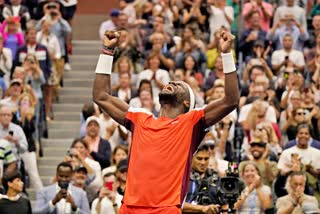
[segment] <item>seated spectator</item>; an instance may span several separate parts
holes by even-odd
[[[276,203],[277,213],[286,214],[291,214],[314,213],[314,214],[319,212],[318,206],[318,202],[315,197],[308,195],[304,194],[304,189],[307,182],[307,178],[305,174],[301,172],[292,172],[289,176],[286,182],[286,189],[288,193],[288,194],[279,198]]]
[[[132,86],[131,85],[131,74],[127,72],[120,72],[119,75],[119,87],[117,90],[113,91],[113,93],[112,95],[119,98],[125,102],[129,103],[131,99],[131,98],[135,97],[136,92]]]
[[[284,74],[282,79],[281,82],[278,80],[279,85],[277,90],[282,92],[281,95],[281,101],[280,105],[282,109],[288,108],[292,110],[293,106],[293,102],[295,106],[296,107],[302,106],[303,103],[302,94],[301,92],[304,90],[304,79],[301,73],[297,72],[298,71],[292,72],[293,71],[288,72],[288,69]],[[299,97],[300,100],[291,100],[292,95],[296,95],[293,97]]]
[[[312,137],[312,131],[311,126],[305,123],[302,123],[298,125],[297,129],[297,133],[299,133],[300,129],[305,129],[303,130],[305,133],[309,133],[307,135],[309,139],[308,138],[308,142],[309,146],[310,146],[319,150],[320,150],[320,142]],[[292,140],[288,142],[284,145],[284,149],[288,149],[297,145],[298,143],[299,145],[299,140],[303,140],[300,138],[303,136],[299,135],[295,135],[298,137],[301,137]]]
[[[121,205],[121,201],[123,197],[118,193],[116,189],[117,185],[117,179],[114,173],[115,172],[110,172],[106,171],[103,177],[104,182],[104,186],[100,189],[99,196],[93,202],[91,208],[91,214],[97,214],[104,213],[113,214],[117,214],[119,209]]]
[[[95,197],[98,191],[98,190],[102,185],[101,168],[99,163],[91,158],[89,154],[89,150],[88,145],[84,140],[79,139],[75,139],[71,145],[70,149],[68,153],[69,155],[64,157],[64,162],[69,162],[72,166],[74,170],[84,167],[86,170],[86,178],[84,184],[85,189],[84,189],[87,193],[89,202],[93,202],[92,201]]]
[[[249,18],[250,20],[250,28],[246,29],[241,35],[240,39],[239,40],[239,50],[244,54],[244,58],[247,62],[248,57],[253,55],[253,48],[256,41],[260,41],[264,44],[266,42],[266,38],[267,32],[263,30],[261,25],[260,24],[261,17],[258,11],[254,11],[256,12],[252,12]]]
[[[79,188],[85,190],[87,186],[86,187],[86,182],[88,178],[88,172],[86,168],[84,167],[79,167],[75,169],[72,176],[72,182],[74,186]]]
[[[128,158],[128,146],[124,145],[117,145],[114,149],[112,153],[112,157],[111,164],[112,162],[111,166],[107,167],[108,168],[103,169],[102,174],[106,174],[108,172],[116,173],[117,169],[117,165],[118,165],[120,161]]]
[[[297,50],[299,51],[303,51],[304,45],[305,42],[309,39],[309,35],[306,29],[295,19],[293,14],[286,14],[283,18],[278,21],[278,23],[275,23],[272,28],[268,33],[266,38],[276,44],[276,50],[282,49],[284,45],[282,44],[283,40],[284,37],[288,34],[290,34],[292,38],[293,42],[292,48]]]
[[[306,13],[304,9],[299,6],[295,0],[286,0],[286,5],[281,5],[283,6],[278,7],[274,14],[273,19],[273,23],[278,23],[279,21],[280,20],[285,17],[286,14],[292,14],[297,22],[302,25],[303,29],[307,29],[307,24]]]
[[[125,190],[127,177],[128,163],[128,159],[123,159],[122,161],[121,159],[117,165],[117,168],[116,175],[118,182],[117,188],[117,192],[121,195],[124,196],[124,192]]]
[[[22,180],[21,174],[17,171],[16,170],[12,171],[9,170],[4,173],[4,175],[2,179],[2,183],[6,191],[7,192],[3,195],[0,194],[0,210],[1,214],[8,214],[13,212],[19,214],[32,214],[32,210],[30,201],[26,196],[21,194],[22,193],[24,184]]]
[[[71,184],[72,175],[73,171],[72,166],[68,163],[62,162],[57,166],[56,175],[56,182],[53,184],[44,188],[37,193],[36,205],[33,213],[37,214],[41,214],[66,213],[76,212],[83,213],[90,213],[89,203],[85,192],[81,189]]]
[[[14,171],[16,168],[16,159],[12,151],[10,143],[6,140],[2,139],[0,139],[0,181],[2,180],[3,175],[6,170],[10,171]],[[2,183],[0,182],[0,194],[4,191],[2,191]]]
[[[170,81],[170,77],[168,71],[160,68],[160,64],[161,62],[159,54],[155,52],[151,52],[153,53],[150,53],[146,61],[146,70],[140,72],[138,76],[137,87],[137,89],[139,85],[141,81],[141,80],[146,79],[151,81],[152,87],[152,93],[154,97],[155,100],[158,100],[158,96],[160,91],[161,91],[165,84],[166,84]]]
[[[116,9],[112,9],[109,15],[110,17],[111,18],[101,23],[99,29],[99,38],[102,40],[104,36],[104,33],[109,30],[115,30],[117,29],[118,19],[120,12],[120,11]]]
[[[266,47],[266,42],[262,40],[256,40],[253,45],[252,50],[253,51],[252,55],[247,58],[247,62],[253,65],[263,65],[263,61],[265,61],[269,66],[271,63],[271,55],[269,54],[271,50],[272,47],[270,46],[272,45],[269,41],[269,43]]]
[[[7,87],[9,87],[10,81],[10,77],[12,65],[12,53],[10,49],[5,47],[4,46],[4,42],[2,34],[0,34],[0,50],[2,54],[1,53],[0,60],[0,77],[4,80],[5,84],[6,87],[4,89],[2,86],[2,95],[4,94]],[[2,99],[2,96],[1,97]]]
[[[261,57],[253,59],[251,59],[248,63],[243,74],[242,79],[244,85],[243,86],[245,89],[246,85],[244,84],[249,84],[255,81],[255,78],[259,77],[257,76],[262,76],[266,77],[271,81],[273,80],[273,76],[274,76],[272,71],[265,60]]]
[[[256,213],[260,213],[272,207],[272,199],[271,190],[269,186],[265,185],[262,181],[261,177],[261,173],[258,168],[256,164],[252,162],[248,162],[247,164],[243,165],[243,170],[241,176],[246,186],[235,204],[235,207],[239,214]]]
[[[90,154],[95,161],[99,162],[102,170],[110,165],[111,147],[109,142],[105,140],[99,136],[100,132],[100,120],[97,116],[92,116],[86,119],[86,136],[82,138],[88,143],[89,151]]]
[[[259,12],[258,13],[261,18],[259,21],[259,25],[260,25],[262,30],[267,31],[269,30],[271,21],[273,14],[273,8],[271,4],[265,1],[261,0],[253,0],[249,2],[248,2],[243,5],[242,15],[244,18],[246,22],[246,28],[250,28],[252,23],[250,22],[250,18],[255,12]]]
[[[194,77],[197,81],[198,82],[198,86],[202,88],[203,84],[203,78],[204,74],[199,69],[198,65],[194,57],[190,54],[186,54],[184,58],[184,64],[183,68],[185,71],[185,75],[187,80],[190,77]]]
[[[283,46],[283,48],[273,52],[272,57],[272,62],[271,60],[273,70],[277,73],[278,76],[282,74],[283,74],[283,72],[289,68],[293,70],[297,70],[301,72],[304,70],[305,63],[303,53],[300,51],[293,49],[293,38],[291,34],[286,34],[283,38],[282,42]]]
[[[274,180],[276,177],[278,173],[277,162],[269,160],[269,151],[267,143],[259,139],[254,139],[251,143],[249,147],[248,160],[240,162],[239,169],[239,173],[242,174],[243,172],[243,166],[247,165],[248,162],[254,162],[257,166],[258,167],[261,174],[262,183],[270,187],[271,189]]]
[[[11,51],[11,53],[14,61],[18,47],[24,45],[24,37],[23,33],[19,31],[20,27],[20,21],[19,17],[8,17],[3,23],[1,27],[1,32],[3,36],[3,43],[4,47],[9,48]]]
[[[6,19],[11,16],[19,17],[21,20],[21,27],[25,32],[26,28],[26,24],[30,19],[30,14],[28,8],[25,6],[21,4],[22,0],[10,0],[10,4],[5,5],[5,6],[2,12],[3,17]]]

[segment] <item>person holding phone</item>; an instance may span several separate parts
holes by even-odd
[[[73,213],[86,214],[90,213],[89,203],[85,192],[81,189],[75,186],[70,183],[72,176],[73,171],[72,167],[69,163],[63,162],[57,166],[56,175],[56,182],[53,184],[44,188],[37,193],[36,205],[33,211],[34,214],[60,214]]]

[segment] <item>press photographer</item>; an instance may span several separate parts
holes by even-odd
[[[208,145],[204,144],[199,147],[197,151],[192,160],[192,171],[190,175],[190,183],[189,181],[188,191],[185,202],[182,209],[184,213],[201,213],[218,214],[220,209],[220,205],[218,203],[217,198],[215,198],[216,187],[215,184],[219,178],[218,173],[208,168],[209,162],[209,149]]]

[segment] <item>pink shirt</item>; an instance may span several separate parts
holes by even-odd
[[[262,30],[268,32],[270,28],[270,22],[272,17],[273,9],[272,5],[268,3],[264,2],[262,2],[262,7],[264,7],[268,15],[269,13],[270,18],[266,20],[263,14],[262,8],[257,6],[257,9],[260,15],[261,19],[260,25]],[[244,17],[250,12],[252,8],[252,4],[249,2],[244,4],[242,15]],[[249,28],[250,26],[250,25],[249,21],[246,21],[246,28]]]

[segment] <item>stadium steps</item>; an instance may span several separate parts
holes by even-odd
[[[72,71],[66,71],[64,74],[64,86],[60,91],[60,97],[58,102],[53,104],[54,119],[48,123],[49,135],[49,139],[42,139],[43,150],[44,156],[38,158],[38,167],[40,175],[45,187],[50,184],[55,174],[57,164],[61,162],[74,138],[79,138],[81,107],[82,109],[83,104],[92,100],[92,86],[94,75],[94,70],[98,57],[100,45],[100,41],[73,41],[73,54],[70,58],[71,62]],[[36,197],[36,192],[32,189],[28,189],[27,191],[34,207]]]

